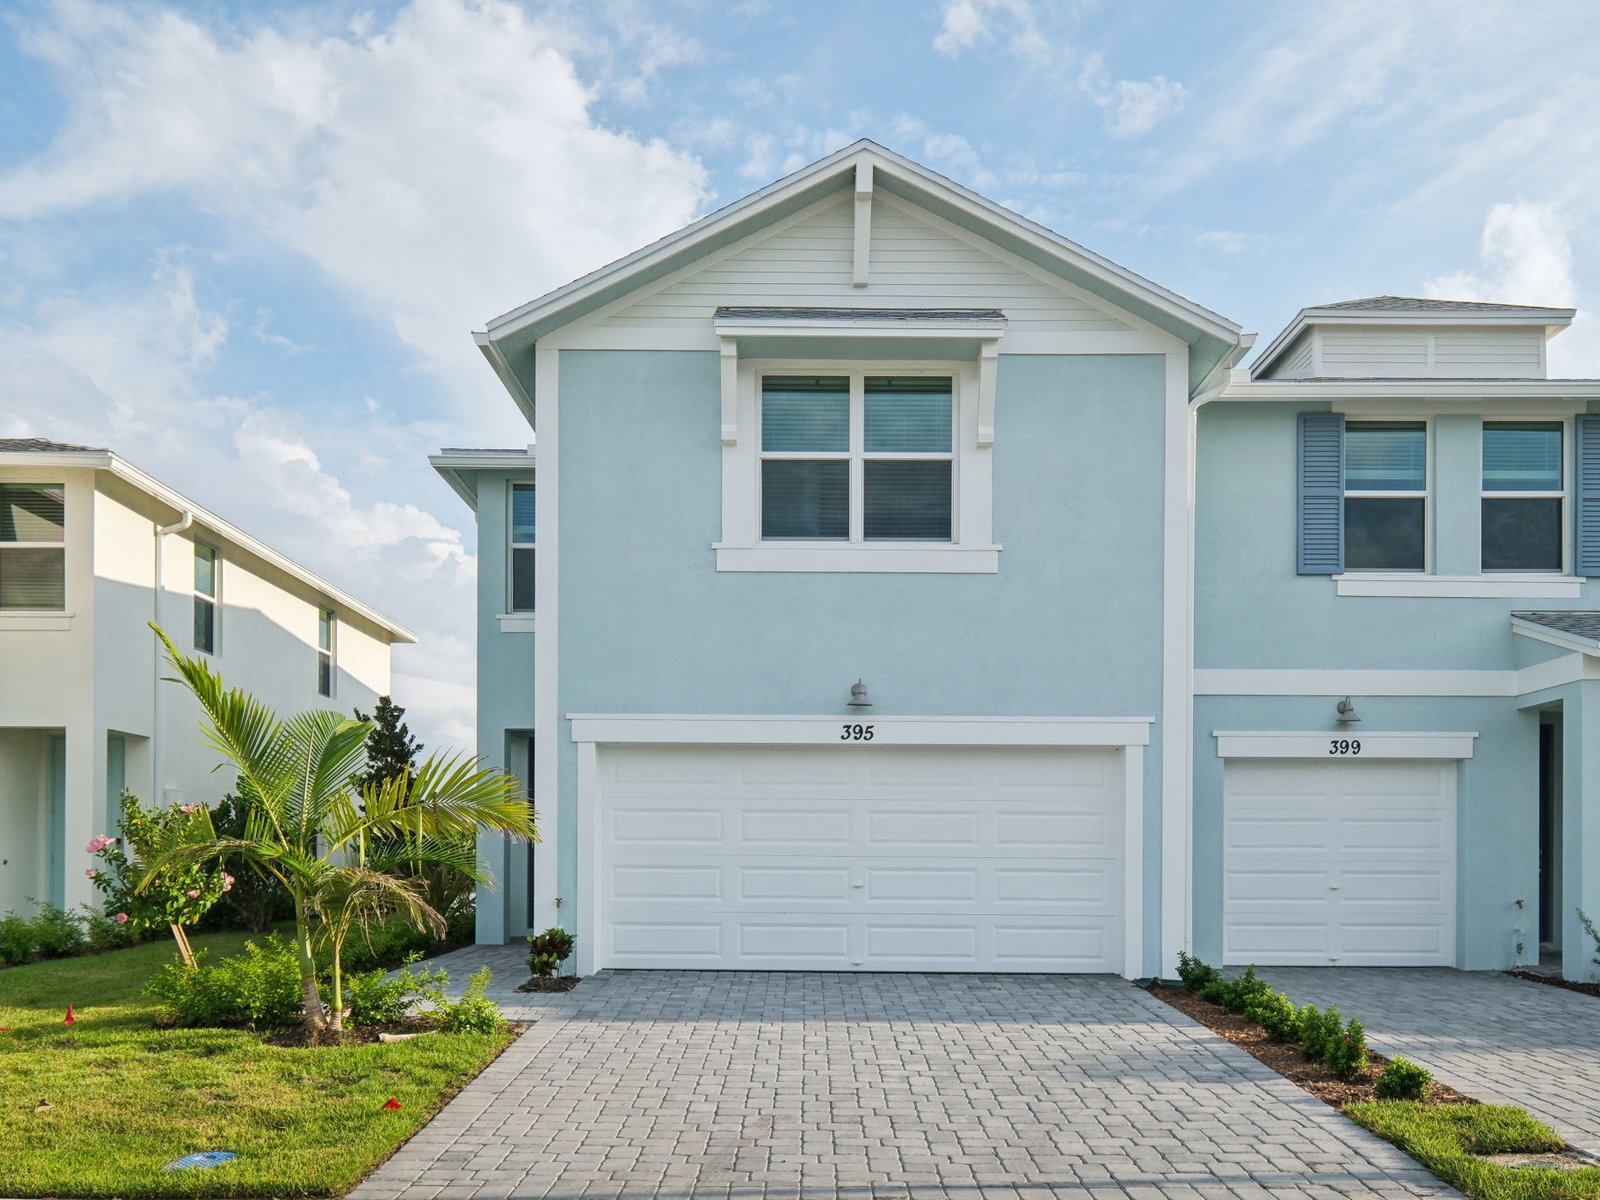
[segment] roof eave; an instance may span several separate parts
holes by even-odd
[[[1572,649],[1590,656],[1600,657],[1600,640],[1585,637],[1581,635],[1524,619],[1513,614],[1511,618],[1511,628],[1514,633],[1545,643]]]
[[[1487,398],[1511,398],[1600,400],[1600,380],[1576,380],[1527,378],[1474,380],[1442,378],[1416,379],[1351,378],[1347,379],[1253,379],[1229,382],[1217,398],[1221,400],[1323,400],[1368,397],[1453,400]]]
[[[513,473],[534,471],[537,458],[532,451],[503,451],[479,453],[464,453],[445,451],[428,456],[428,462],[473,512],[477,512],[477,489],[470,484],[467,477],[475,472],[491,471]]]

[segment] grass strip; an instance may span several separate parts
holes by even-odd
[[[1478,1200],[1593,1200],[1600,1195],[1600,1167],[1515,1166],[1486,1160],[1480,1155],[1556,1153],[1566,1148],[1558,1134],[1519,1108],[1481,1104],[1428,1104],[1404,1101],[1376,1101],[1346,1105],[1342,1111],[1364,1127],[1401,1148],[1440,1178]]]
[[[300,1048],[271,1046],[245,1030],[166,1030],[151,1027],[157,1008],[141,991],[150,974],[173,955],[171,942],[161,941],[95,956],[38,963],[0,972],[0,1127],[0,1196],[126,1197],[325,1196],[345,1192],[387,1156],[510,1042],[510,1035],[431,1034],[404,1043]],[[240,1158],[221,1167],[164,1174],[160,1167],[184,1153],[210,1149],[234,1150]],[[213,934],[194,939],[215,958],[241,948],[245,934]],[[76,1025],[62,1024],[68,1003],[75,1006]],[[391,1095],[401,1102],[398,1111],[382,1107]]]

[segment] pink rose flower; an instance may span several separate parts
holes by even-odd
[[[120,912],[116,914],[114,919],[120,924],[126,924],[129,920],[128,915],[124,912]]]
[[[115,839],[109,836],[102,834],[94,836],[88,844],[86,849],[89,854],[97,854],[105,848],[113,844]]]
[[[91,878],[95,878],[96,872],[93,868],[89,868],[84,871],[85,876]]]
[[[200,891],[191,889],[187,891],[186,895],[191,899],[198,899],[200,895]]]
[[[198,811],[198,805],[186,805],[180,805],[180,811],[186,814],[192,814]]]

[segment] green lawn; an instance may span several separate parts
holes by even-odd
[[[0,1196],[290,1196],[338,1194],[356,1183],[507,1045],[511,1037],[430,1034],[405,1043],[313,1049],[276,1048],[245,1030],[155,1030],[153,1003],[140,992],[151,972],[175,953],[169,939],[109,953],[0,970],[0,1038]],[[240,1158],[220,1167],[163,1174],[161,1165],[187,1152],[232,1149]],[[245,934],[210,934],[194,938],[214,959],[241,947]],[[68,1003],[74,1004],[78,1023],[70,1030],[62,1023]],[[381,1108],[391,1095],[403,1104],[397,1112]]]
[[[1600,1195],[1600,1168],[1585,1167],[1573,1170],[1538,1167],[1514,1167],[1487,1161],[1477,1155],[1551,1152],[1565,1148],[1560,1136],[1518,1108],[1488,1105],[1426,1105],[1396,1100],[1349,1105],[1343,1110],[1360,1124],[1399,1146],[1439,1177],[1477,1200],[1592,1200]]]

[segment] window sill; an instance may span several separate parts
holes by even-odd
[[[536,632],[536,614],[528,612],[498,614],[498,620],[501,633],[526,633],[531,634]]]
[[[0,612],[0,632],[66,631],[71,629],[75,614],[56,610],[9,610]]]
[[[1374,572],[1333,575],[1339,596],[1546,599],[1579,599],[1583,578],[1570,576],[1533,574],[1498,574],[1455,576]]]
[[[1000,546],[930,545],[926,546],[834,545],[769,543],[753,545],[714,544],[717,571],[741,572],[923,573],[950,574],[996,574],[999,568]]]

